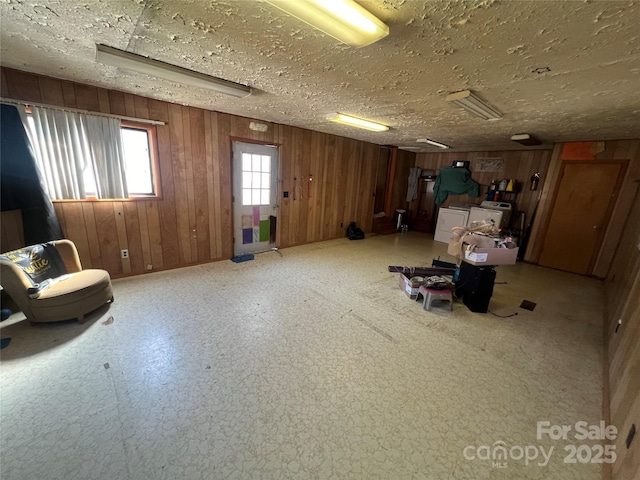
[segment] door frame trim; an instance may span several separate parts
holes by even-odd
[[[231,194],[229,199],[231,207],[231,220],[230,237],[233,256],[235,253],[235,217],[234,186],[235,177],[234,176],[234,152],[233,147],[234,142],[239,142],[265,146],[276,147],[278,154],[276,188],[276,204],[279,205],[281,185],[282,159],[282,150],[283,144],[278,142],[269,142],[268,140],[250,139],[243,137],[229,135],[229,159],[228,159],[230,171],[230,190]],[[281,223],[279,220],[276,225],[276,240],[275,244],[276,248],[280,248],[280,229]],[[276,215],[277,219],[280,215]],[[279,207],[277,213],[279,214]]]
[[[542,228],[543,233],[540,251],[536,263],[539,263],[540,258],[545,243],[558,196],[559,196],[561,183],[564,176],[566,165],[582,164],[586,165],[607,164],[618,164],[621,166],[614,188],[614,194],[610,200],[605,215],[606,221],[598,236],[597,242],[588,265],[587,272],[587,276],[593,276],[593,271],[598,257],[600,253],[605,236],[610,225],[611,216],[619,197],[619,192],[627,172],[629,161],[628,159],[615,159],[599,160],[561,160],[561,167],[554,186],[553,197],[550,203],[547,217]]]

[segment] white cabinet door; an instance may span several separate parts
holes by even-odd
[[[466,226],[469,215],[469,212],[465,211],[445,208],[441,208],[439,212],[434,236],[434,240],[440,242],[449,243],[452,239],[452,228],[458,226]]]

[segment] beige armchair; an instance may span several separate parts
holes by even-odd
[[[58,240],[53,243],[62,260],[68,274],[52,279],[51,286],[38,292],[37,297],[29,295],[29,289],[34,287],[33,281],[22,268],[6,258],[0,258],[0,283],[7,293],[32,323],[58,321],[76,318],[82,324],[85,320],[85,315],[105,304],[114,300],[109,273],[103,270],[91,269],[83,270],[80,261],[75,245],[69,240]],[[6,256],[13,252],[9,252],[1,255]]]

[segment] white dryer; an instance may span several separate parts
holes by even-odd
[[[511,215],[512,207],[511,203],[503,202],[483,201],[479,207],[474,207],[470,209],[470,214],[468,220],[468,226],[477,221],[480,222],[484,220],[494,221],[496,226],[500,228],[508,228]]]
[[[434,240],[439,242],[448,243],[452,240],[452,228],[458,226],[466,226],[468,221],[469,211],[465,209],[445,208],[440,208],[438,214],[436,226],[434,234]]]

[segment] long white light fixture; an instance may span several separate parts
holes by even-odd
[[[347,125],[364,129],[372,131],[380,132],[389,130],[389,127],[385,125],[366,120],[339,113],[332,113],[327,116],[327,119],[334,122]]]
[[[424,138],[420,138],[422,139],[417,139],[416,142],[421,143],[426,143],[443,149],[447,149],[451,147],[447,145],[439,142]]]
[[[244,97],[251,94],[251,88],[247,86],[190,70],[174,65],[100,44],[96,44],[96,60],[101,63],[112,66],[131,70],[167,80],[192,86],[211,90],[236,97]]]
[[[375,42],[389,35],[389,27],[372,14],[352,0],[265,0],[272,5],[318,29],[344,43],[356,47],[362,47]]]
[[[469,90],[466,90],[447,95],[446,100],[485,120],[492,121],[498,120],[502,118],[502,114],[498,111],[484,102],[476,96]]]

